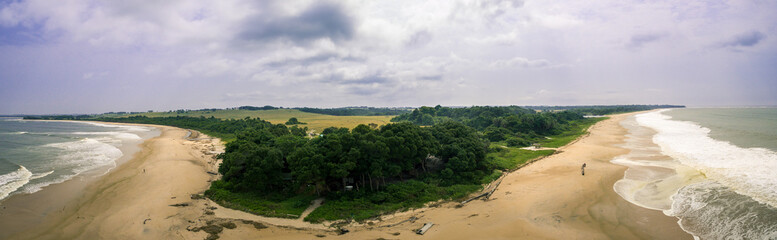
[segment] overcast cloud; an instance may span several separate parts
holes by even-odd
[[[51,1],[43,0],[0,0],[0,114],[33,113],[88,113],[205,108],[256,105],[327,107],[351,106],[498,105],[667,104],[709,106],[777,105],[777,1],[636,1],[625,0],[575,1],[488,1],[482,0],[434,1],[257,1],[230,0],[212,1],[106,1],[84,0]]]

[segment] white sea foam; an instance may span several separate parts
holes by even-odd
[[[26,181],[21,191],[28,193],[34,193],[49,185],[61,183],[73,177],[85,172],[98,169],[106,169],[105,173],[116,166],[116,160],[120,158],[123,154],[120,150],[111,144],[105,143],[105,139],[102,140],[87,138],[76,141],[48,144],[43,147],[53,147],[61,150],[62,154],[58,155],[56,160],[51,162],[49,166],[50,169],[60,169],[65,172],[59,173],[53,178],[29,184]],[[31,175],[30,180],[40,179],[50,175],[55,171]]]
[[[629,167],[626,171],[623,179],[617,181],[613,187],[616,193],[629,202],[645,208],[657,210],[670,210],[672,202],[671,196],[684,186],[704,179],[700,172],[677,161],[661,154],[661,148],[652,142],[651,136],[655,133],[648,128],[639,126],[634,118],[630,118],[621,122],[621,125],[628,129],[627,139],[623,147],[631,150],[628,154],[617,157],[610,162]]]
[[[760,203],[744,195],[738,194],[715,181],[706,181],[685,186],[672,197],[674,201],[668,214],[679,218],[678,224],[686,231],[692,233],[699,239],[777,239],[777,212],[767,204]]]
[[[60,155],[55,163],[55,164],[63,166],[72,167],[77,174],[94,169],[107,166],[115,167],[116,163],[115,161],[124,154],[117,148],[109,144],[94,139],[86,138],[78,141],[59,143],[49,144],[45,146],[58,148],[64,150],[64,154]]]
[[[49,172],[33,174],[30,179],[31,180],[33,180],[45,177],[53,173],[55,171],[49,171]]]
[[[630,167],[626,172],[624,178],[616,182],[613,187],[616,192],[626,200],[639,206],[646,208],[665,211],[671,208],[672,201],[671,197],[681,188],[685,185],[703,180],[703,178],[698,171],[671,161],[646,161],[634,160],[627,156],[622,156],[612,160],[613,163]]]
[[[26,134],[28,133],[23,131],[19,131],[17,132],[0,132],[0,134],[18,135]]]
[[[114,138],[132,140],[138,140],[142,139],[141,137],[136,134],[123,132],[73,132],[69,134],[82,135],[108,135],[114,137]]]
[[[26,184],[20,191],[26,193],[33,193],[42,190],[43,187],[46,187],[50,185],[62,183],[68,180],[77,175],[78,174],[68,174],[64,175],[59,175],[52,179],[49,179],[46,181],[35,183]],[[42,176],[38,178],[42,178],[46,176]],[[35,179],[30,179],[33,180]]]
[[[0,118],[0,120],[4,121],[15,122],[21,122],[25,120],[22,118]]]
[[[107,124],[92,122],[79,122],[82,123],[97,126],[111,128],[120,128],[124,130],[124,131],[139,132],[147,132],[152,130],[152,128],[150,127],[139,126],[129,125],[119,125]]]
[[[0,175],[0,199],[4,199],[13,192],[20,188],[26,184],[30,181],[33,174],[23,166],[18,166],[20,168],[13,172],[2,175]]]
[[[653,137],[653,141],[660,146],[663,153],[677,160],[683,164],[698,170],[703,173],[709,178],[717,181],[740,194],[747,195],[759,202],[768,204],[777,208],[777,157],[777,153],[767,149],[757,148],[742,148],[726,142],[713,139],[708,136],[710,130],[692,122],[671,120],[671,117],[664,115],[663,110],[636,115],[636,120],[640,125],[649,127],[658,132]]]

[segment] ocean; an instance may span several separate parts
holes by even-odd
[[[78,176],[101,176],[117,165],[120,157],[134,153],[141,141],[160,135],[159,131],[152,127],[112,125],[96,123],[61,121],[29,121],[18,118],[0,118],[0,205],[2,205],[2,200],[19,193],[34,193],[49,185],[63,182]]]
[[[690,108],[654,111],[635,115],[620,123],[629,131],[624,147],[630,149],[630,153],[612,159],[613,163],[628,166],[624,178],[616,182],[614,189],[624,199],[642,207],[664,211],[666,215],[678,218],[678,224],[687,232],[701,239],[777,239],[777,108]]]

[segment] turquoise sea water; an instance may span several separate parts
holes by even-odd
[[[145,139],[158,135],[158,131],[147,127],[108,125],[96,123],[54,121],[28,121],[17,118],[0,118],[0,201],[11,195],[21,193],[33,193],[48,185],[59,183],[80,175],[88,174],[101,175],[117,165],[116,161],[122,157],[130,146],[134,146],[140,143]]]
[[[657,111],[636,115],[620,123],[629,130],[627,143],[623,146],[632,150],[629,154],[615,158],[612,162],[629,167],[623,179],[617,182],[613,188],[625,199],[640,206],[664,211],[667,215],[677,217],[681,228],[701,239],[777,239],[777,108],[719,108],[715,109],[680,109]]]

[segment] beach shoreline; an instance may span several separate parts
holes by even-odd
[[[202,194],[216,177],[213,173],[216,167],[215,153],[224,149],[219,139],[203,137],[193,140],[184,139],[192,130],[154,125],[120,123],[119,125],[134,125],[154,127],[160,131],[160,135],[142,142],[137,153],[124,155],[129,159],[117,160],[117,166],[107,173],[98,177],[78,176],[62,183],[49,186],[33,194],[18,194],[6,199],[0,212],[0,229],[8,229],[0,238],[17,239],[125,239],[150,238],[163,239],[169,238],[204,239],[208,234],[187,231],[190,221],[202,216],[207,203],[203,200],[199,201],[191,198],[191,194]],[[188,205],[184,207],[169,206],[182,203]]]
[[[658,211],[639,207],[623,199],[614,191],[613,184],[623,178],[627,167],[610,163],[613,158],[628,153],[627,149],[618,146],[625,141],[627,130],[618,124],[627,117],[637,113],[615,115],[590,127],[588,134],[573,143],[561,148],[559,152],[508,174],[488,201],[475,200],[463,206],[453,202],[386,215],[382,219],[344,225],[351,232],[341,236],[331,229],[321,228],[313,229],[296,226],[279,226],[264,218],[252,218],[230,209],[224,209],[209,200],[193,200],[189,195],[204,192],[216,177],[206,171],[214,171],[215,159],[196,145],[198,141],[210,141],[210,147],[221,144],[218,140],[185,140],[187,130],[156,125],[163,134],[143,143],[140,151],[133,158],[102,178],[86,186],[84,196],[71,201],[74,206],[48,216],[37,228],[14,235],[11,239],[112,238],[146,238],[203,239],[209,235],[201,231],[189,231],[194,227],[204,226],[216,221],[227,221],[236,225],[233,229],[225,229],[218,235],[223,239],[265,238],[270,239],[307,239],[321,237],[344,239],[409,239],[413,238],[444,239],[694,239],[679,227],[677,220]],[[436,225],[422,236],[412,232],[428,221]],[[585,175],[581,175],[581,166],[586,162]],[[169,206],[182,203],[190,204],[184,207]],[[257,228],[256,222],[265,223]],[[415,221],[405,221],[413,216]],[[164,159],[177,158],[173,161]]]

